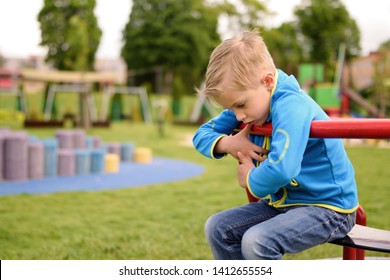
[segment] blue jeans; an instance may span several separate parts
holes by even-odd
[[[276,208],[269,205],[267,201],[261,200],[257,203],[251,203],[231,209],[223,211],[212,216],[208,219],[205,225],[205,233],[215,259],[270,259],[272,260],[281,259],[285,253],[297,253],[315,246],[346,236],[355,224],[355,219],[356,213],[350,214],[342,214],[326,208],[313,206],[301,206],[281,208]]]

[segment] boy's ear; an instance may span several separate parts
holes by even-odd
[[[263,81],[266,87],[270,90],[272,90],[274,86],[275,81],[275,77],[273,73],[269,72],[264,76]]]

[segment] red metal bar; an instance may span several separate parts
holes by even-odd
[[[390,119],[378,118],[374,119],[368,118],[339,118],[341,119],[321,120],[316,120],[312,121],[310,132],[310,138],[347,138],[370,139],[390,139]],[[251,133],[259,135],[271,136],[272,132],[272,123],[268,123],[262,126],[253,126]],[[246,126],[244,124],[240,124],[239,130]]]

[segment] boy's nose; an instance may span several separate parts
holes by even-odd
[[[242,120],[243,122],[246,116],[244,113],[236,113],[236,119],[241,122]]]

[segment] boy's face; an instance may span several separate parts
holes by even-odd
[[[241,121],[247,124],[253,122],[254,125],[259,126],[263,125],[266,121],[270,112],[270,102],[271,94],[274,84],[274,74],[268,73],[267,75],[261,78],[256,88],[242,91],[228,90],[215,97],[216,101],[225,108],[233,111],[238,121]]]

